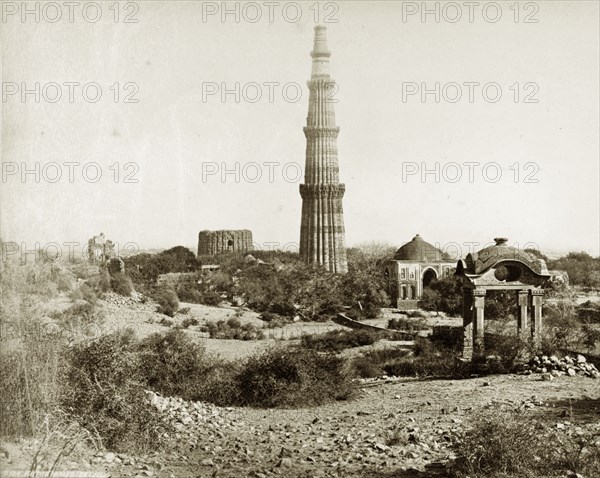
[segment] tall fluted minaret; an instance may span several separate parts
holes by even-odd
[[[308,85],[310,92],[307,125],[304,129],[306,139],[305,184],[300,184],[300,192],[302,199],[302,211],[299,255],[306,263],[319,263],[332,272],[344,273],[348,271],[345,243],[345,233],[342,200],[345,190],[345,185],[339,182],[339,170],[337,154],[337,138],[339,130],[336,124],[334,111],[335,93],[337,89],[329,74],[329,58],[331,54],[327,48],[326,28],[322,26],[315,26],[314,48],[311,53],[312,61],[312,74]]]

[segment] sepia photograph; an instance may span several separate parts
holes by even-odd
[[[600,2],[594,0],[401,1],[397,0],[202,1],[198,0],[1,1],[0,37],[2,83],[0,217],[0,478],[600,478]]]

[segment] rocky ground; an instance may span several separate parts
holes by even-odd
[[[354,400],[301,410],[267,410],[244,408],[222,408],[207,404],[186,402],[149,393],[148,398],[178,430],[173,438],[176,444],[170,452],[135,457],[103,452],[64,461],[64,468],[97,471],[113,477],[259,477],[408,477],[443,476],[446,464],[453,456],[449,443],[484,410],[508,410],[541,415],[567,433],[594,433],[600,441],[600,391],[598,379],[581,376],[560,376],[551,381],[543,380],[540,374],[499,376],[458,380],[435,380],[393,379],[362,382],[361,396]],[[25,446],[18,451],[11,449],[13,465],[26,459]],[[4,457],[3,469],[13,468]]]

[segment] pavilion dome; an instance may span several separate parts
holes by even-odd
[[[423,240],[418,233],[411,241],[405,244],[396,251],[394,258],[396,260],[420,262],[435,261],[442,261],[442,252],[437,248],[431,244]]]
[[[481,274],[501,262],[516,262],[524,264],[537,275],[548,275],[547,267],[544,260],[538,258],[534,255],[516,247],[509,246],[506,238],[494,238],[495,244],[468,255],[465,260],[466,271],[473,274]]]

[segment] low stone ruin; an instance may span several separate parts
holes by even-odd
[[[600,379],[600,373],[594,364],[588,362],[583,355],[579,354],[574,358],[568,355],[561,359],[554,355],[550,356],[542,355],[534,356],[524,367],[525,373],[541,373],[544,380],[551,380],[555,377],[580,375],[598,379]]]

